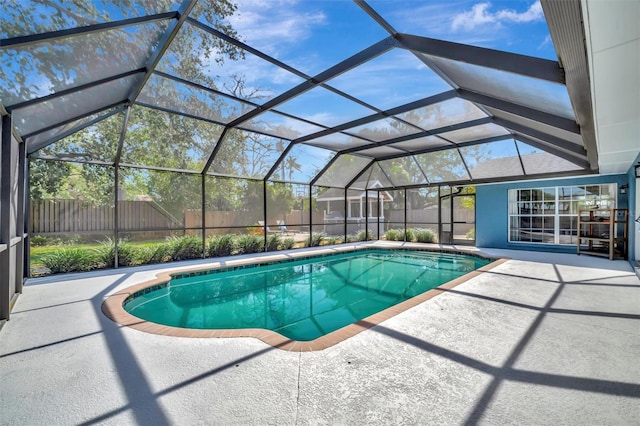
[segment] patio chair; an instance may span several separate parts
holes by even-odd
[[[292,232],[288,230],[284,220],[277,220],[276,223],[278,227],[280,232],[286,235],[288,235]]]
[[[258,223],[262,229],[263,231],[264,232],[269,233],[272,231],[269,228],[269,226],[265,226],[265,222],[263,221],[258,221]]]

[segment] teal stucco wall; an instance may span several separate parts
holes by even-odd
[[[583,177],[515,182],[481,185],[477,186],[476,193],[476,243],[477,247],[512,249],[575,253],[575,246],[528,243],[508,243],[508,190],[541,187],[578,185],[610,183],[618,183],[618,189],[621,185],[630,183],[628,173],[618,175],[596,175]],[[629,196],[631,192],[631,187],[626,195],[617,193],[618,208],[628,208]],[[630,219],[630,228],[633,224],[633,219]]]

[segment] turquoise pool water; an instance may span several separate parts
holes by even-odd
[[[418,251],[369,249],[333,255],[232,270],[222,270],[176,275],[169,282],[136,293],[125,301],[124,309],[133,315],[148,321],[176,327],[202,329],[225,329],[262,328],[272,330],[294,340],[309,341],[351,324],[454,279],[489,263],[486,259],[463,255]]]

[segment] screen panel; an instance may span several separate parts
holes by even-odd
[[[133,106],[129,118],[127,131],[123,146],[121,159],[122,163],[187,170],[201,170],[215,146],[223,130],[222,126],[208,122],[140,106]]]
[[[335,152],[303,144],[296,144],[281,162],[279,166],[270,179],[274,180],[291,182],[308,183],[319,173],[334,156]]]
[[[124,112],[121,112],[96,123],[66,137],[36,152],[33,157],[45,157],[63,159],[71,161],[96,161],[113,162],[115,159],[117,147],[124,121]]]
[[[508,140],[464,147],[460,147],[460,152],[466,163],[469,169],[472,179],[484,179],[505,176],[519,176],[524,174],[524,173],[514,141],[510,139]]]
[[[455,148],[450,150],[446,150],[417,155],[415,157],[425,174],[429,182],[444,182],[451,181],[466,180],[470,178],[458,152]]]
[[[487,115],[471,102],[458,98],[454,98],[448,100],[396,115],[396,117],[411,123],[425,130],[430,130],[477,119],[487,117]]]
[[[328,81],[328,84],[381,110],[385,110],[440,93],[450,89],[448,85],[409,51],[402,49],[393,49],[366,62]]]
[[[250,104],[234,100],[227,97],[191,86],[154,74],[149,79],[139,96],[137,102],[195,116],[225,124],[256,108]]]
[[[347,154],[343,154],[338,157],[316,182],[318,186],[334,187],[343,188],[372,161],[370,159],[358,156]]]
[[[256,133],[238,129],[233,129],[227,132],[220,149],[210,165],[209,173],[223,174],[240,177],[263,179],[289,144],[289,140],[276,138]]]
[[[568,171],[582,170],[583,168],[567,160],[517,140],[517,144],[525,171],[527,175]]]
[[[31,99],[44,96],[144,67],[159,40],[167,29],[169,20],[74,36],[19,47],[0,50],[0,62],[13,65],[0,67],[0,97],[6,107]]]
[[[142,73],[133,75],[65,95],[53,98],[49,100],[18,109],[13,112],[13,123],[21,135],[29,134],[76,117],[80,117],[88,112],[95,111],[126,100],[133,87],[139,84],[143,78]]]
[[[453,80],[461,87],[490,96],[570,119],[575,119],[572,106],[565,86],[559,84],[521,75],[433,56],[425,55],[428,59],[432,61]]]

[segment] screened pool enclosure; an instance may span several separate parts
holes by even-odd
[[[169,237],[190,236],[200,241],[199,256],[214,255],[207,242],[215,235],[256,236],[261,250],[368,239],[417,237],[406,230],[431,231],[435,242],[474,242],[474,184],[555,176],[581,175],[598,170],[587,80],[569,79],[558,61],[429,38],[428,30],[400,20],[391,1],[310,2],[309,21],[323,17],[322,30],[303,34],[311,40],[303,51],[290,50],[281,55],[277,44],[267,42],[268,16],[286,17],[290,10],[286,3],[253,4],[251,14],[227,1],[46,1],[4,0],[0,29],[0,91],[2,111],[2,265],[26,264],[13,279],[29,271],[29,247],[57,245],[87,245],[112,242],[113,267],[132,242],[159,242]],[[280,28],[278,44],[300,36],[306,27]],[[546,18],[553,42],[564,23]],[[568,6],[558,2],[542,2],[545,13]]]

